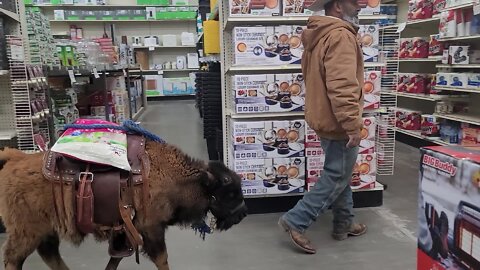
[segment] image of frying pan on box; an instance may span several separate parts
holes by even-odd
[[[273,106],[277,106],[281,108],[286,110],[291,111],[294,106],[301,110],[305,104],[304,93],[302,85],[303,81],[303,75],[296,75],[292,74],[292,78],[288,80],[280,80],[277,82],[264,85],[264,92],[267,94],[264,98],[267,105]]]
[[[303,126],[299,121],[292,122],[290,127],[274,129],[272,122],[265,122],[265,130],[263,134],[263,150],[268,152],[275,151],[280,155],[288,155],[291,151],[296,152],[300,151],[304,149],[304,138],[300,138],[300,130]]]
[[[300,63],[301,58],[303,50],[301,39],[301,35],[303,32],[303,28],[300,26],[283,26],[277,26],[274,28],[268,28],[265,36],[263,39],[263,46],[258,46],[254,48],[254,54],[257,55],[264,53],[265,56],[269,58],[278,58],[282,62],[287,62],[292,64],[296,64]],[[295,61],[290,62],[295,59]]]
[[[303,188],[305,183],[304,178],[305,180],[305,175],[300,173],[304,171],[304,158],[295,158],[292,160],[288,159],[284,160],[285,162],[274,164],[274,162],[280,159],[270,159],[266,160],[265,164],[264,173],[266,177],[263,181],[264,186],[268,188],[272,188],[276,187],[279,191],[287,191],[293,189]]]

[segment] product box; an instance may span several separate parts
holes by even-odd
[[[406,73],[399,73],[399,77],[398,81],[397,88],[396,88],[398,92],[414,93],[418,94],[422,94],[427,92],[427,84],[429,84],[430,83],[429,76],[424,74]]]
[[[307,157],[306,160],[306,187],[307,191],[310,191],[311,189],[315,184],[318,180],[324,167],[325,160],[325,156],[324,155],[320,155],[320,156],[311,157]]]
[[[468,53],[469,49],[469,46],[450,46],[449,49],[449,63],[452,64],[469,64],[469,57]]]
[[[305,85],[302,74],[297,73],[295,74],[272,74],[250,75],[239,75],[233,76],[234,91],[234,105],[237,113],[282,112],[303,111],[305,103]]]
[[[364,110],[371,110],[378,109],[380,105],[381,78],[381,71],[366,71],[364,74],[364,85],[362,90],[364,94]]]
[[[229,8],[231,17],[244,16],[279,16],[281,10],[280,8],[281,4],[281,0],[229,0]]]
[[[429,137],[439,137],[440,135],[440,122],[438,118],[432,115],[424,114],[423,116],[422,114],[421,129],[421,135]]]
[[[293,120],[289,121],[259,121],[253,122],[235,121],[231,121],[234,158],[239,159],[271,158],[284,157],[301,157],[305,156],[305,120]]]
[[[417,243],[417,270],[443,270],[452,269],[463,270],[480,269],[480,260],[477,253],[480,239],[480,152],[475,150],[456,147],[447,147],[438,146],[421,148],[420,170],[418,222],[419,231]]]
[[[379,50],[379,25],[360,25],[357,35],[359,40],[361,44],[365,62],[378,62]]]
[[[301,37],[304,28],[301,26],[290,25],[286,26],[264,27],[265,26],[248,27],[234,27],[233,33],[235,48],[235,65],[277,65],[300,64],[304,48],[301,41]]]
[[[144,75],[144,86],[145,92],[147,96],[163,96],[163,75]]]
[[[448,11],[444,11],[440,13],[439,32],[439,34],[441,38],[447,38],[456,37],[457,33],[456,32],[457,27],[456,29],[455,11],[454,10],[450,10]]]
[[[303,193],[305,190],[305,167],[306,169],[305,158],[296,157],[298,158],[248,159],[250,160],[235,160],[233,169],[242,179],[242,188],[244,195],[280,194],[291,193]]]
[[[467,77],[467,83],[466,88],[476,89],[480,88],[480,74],[478,73],[465,73]]]
[[[439,34],[433,34],[435,35],[430,35],[429,50],[429,56],[441,56],[443,53],[444,48],[443,43],[442,44],[439,40],[440,36]]]
[[[421,112],[404,109],[397,108],[396,115],[396,127],[399,128],[407,130],[420,130],[421,128]]]
[[[452,74],[451,73],[447,73],[439,72],[441,73],[437,73],[436,78],[436,85],[439,86],[448,87],[450,84],[452,80],[451,79]]]
[[[381,1],[375,0],[359,0],[358,3],[361,7],[361,9],[359,13],[359,15],[375,15],[380,14],[381,5]]]
[[[433,15],[433,0],[409,0],[408,5],[408,19],[409,21],[416,20],[427,19],[432,17]]]
[[[163,78],[163,93],[165,96],[174,95],[186,95],[195,93],[195,89],[190,77],[179,77],[177,78]]]
[[[467,88],[468,82],[468,78],[467,74],[463,73],[451,73],[450,77],[450,81],[449,86],[452,87],[463,88]]]
[[[311,4],[316,1],[314,0],[283,0],[283,16],[310,16],[314,13],[305,7],[312,5]]]
[[[401,59],[408,58],[415,58],[413,59],[420,58],[428,58],[429,54],[429,43],[426,38],[422,37],[416,37],[412,38],[404,38],[400,39],[400,45],[399,58],[403,58]]]
[[[462,128],[461,134],[462,138],[461,141],[461,145],[468,146],[479,146],[480,144],[480,127],[466,123],[462,123],[461,129]]]
[[[375,153],[375,143],[376,131],[377,125],[375,117],[364,117],[363,120],[363,127],[361,131],[361,141],[359,147],[359,153],[362,154]],[[305,124],[305,156],[310,157],[315,157],[324,154],[319,138],[315,131],[308,126],[308,124]]]

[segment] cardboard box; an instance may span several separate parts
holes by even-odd
[[[364,80],[365,82],[362,90],[364,94],[364,110],[369,110],[378,109],[380,104],[381,79],[381,71],[368,71],[364,73]]]
[[[407,130],[420,130],[421,128],[421,113],[420,111],[416,111],[398,108],[397,107],[396,116],[396,127],[399,128]]]
[[[320,143],[306,143],[305,154],[306,157],[319,157],[325,154],[324,153],[324,152],[320,145]]]
[[[467,88],[468,82],[468,78],[467,74],[463,73],[452,73],[450,77],[451,81],[450,80],[449,86],[453,87],[462,88]]]
[[[305,189],[305,158],[276,158],[272,159],[260,159],[238,160],[234,160],[234,171],[242,177],[242,188],[244,195],[278,194],[293,193],[303,193]]]
[[[465,151],[460,148],[455,148],[438,146],[421,148],[419,195],[419,217],[418,221],[419,235],[417,242],[417,270],[428,270],[432,269],[443,270],[451,269],[448,265],[454,265],[456,269],[462,270],[473,269],[480,269],[480,261],[477,251],[480,244],[480,225],[478,221],[480,217],[480,152],[472,149]]]
[[[451,82],[451,73],[447,73],[439,72],[441,73],[437,73],[436,78],[436,85],[439,86],[449,86]]]
[[[380,11],[381,5],[380,1],[375,1],[362,0],[358,1],[358,2],[361,7],[362,7],[359,13],[359,15],[375,15],[380,14]]]
[[[461,134],[462,138],[461,141],[461,145],[468,146],[479,146],[480,144],[480,127],[478,126],[473,125],[465,123],[462,123],[462,130]]]
[[[470,46],[450,46],[449,49],[449,63],[452,64],[469,64],[469,56],[468,52]]]
[[[283,0],[283,16],[309,16],[313,15],[314,12],[305,7],[310,5],[315,1],[313,0]]]
[[[304,27],[300,26],[290,25],[286,26],[264,27],[265,26],[248,27],[234,27],[233,33],[235,48],[235,65],[275,65],[300,64],[304,48],[301,41],[301,37]]]
[[[376,154],[375,153],[371,154],[360,154],[357,156],[357,160],[353,171],[351,184],[350,185],[353,190],[359,189],[374,188],[375,186],[377,167],[377,161]],[[322,155],[318,157],[307,157],[307,176],[306,180],[307,184],[307,190],[309,191],[318,180],[321,175],[322,174],[325,162],[325,157],[326,156]]]
[[[480,88],[480,74],[478,73],[465,73],[467,77],[467,83],[466,88],[476,89]]]
[[[325,157],[324,155],[321,155],[317,157],[307,157],[306,160],[307,165],[306,168],[306,187],[307,191],[311,191],[310,190],[315,184],[318,180],[324,167]]]
[[[245,0],[241,1],[237,0],[229,0],[229,8],[231,17],[247,16],[279,16],[281,9],[280,10],[281,0]]]
[[[305,85],[303,79],[303,74],[273,74],[251,75],[237,75],[233,77],[234,91],[234,105],[237,113],[281,112],[303,111],[305,102]]]
[[[379,50],[379,25],[360,25],[358,33],[359,39],[361,43],[365,62],[378,62]]]
[[[239,159],[272,158],[283,157],[303,157],[305,154],[305,120],[292,120],[290,121],[267,121],[247,122],[231,121],[234,158]]]

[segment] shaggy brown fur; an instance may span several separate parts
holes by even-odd
[[[4,261],[7,270],[20,269],[25,259],[36,249],[51,269],[68,269],[58,253],[59,238],[80,245],[85,237],[75,226],[73,205],[65,203],[66,215],[57,219],[53,202],[52,185],[42,176],[42,164],[43,154],[25,154],[17,150],[7,149],[0,153],[0,160],[6,162],[0,172],[0,213],[7,230],[8,238],[4,246]],[[143,237],[144,242],[143,251],[149,256],[159,269],[168,270],[168,266],[164,236],[164,232],[167,225],[177,223],[187,224],[202,218],[208,210],[210,195],[206,191],[206,186],[213,186],[217,180],[209,170],[208,164],[192,159],[173,146],[151,142],[147,142],[146,149],[151,161],[151,166],[148,191],[149,200],[145,206],[143,200],[142,186],[135,187],[134,205],[137,210],[134,224]],[[65,202],[70,202],[72,198],[72,186],[67,186],[64,190]],[[106,269],[116,269],[120,259],[111,259]],[[105,233],[98,232],[93,235],[98,240],[107,240]],[[242,199],[239,182],[235,187],[235,192],[239,192]],[[59,198],[59,186],[56,186],[56,197]],[[57,201],[57,206],[62,205]],[[145,210],[147,214],[145,219]]]

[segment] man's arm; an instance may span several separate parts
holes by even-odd
[[[359,133],[362,126],[361,117],[359,107],[359,100],[361,97],[361,87],[357,79],[357,59],[356,50],[357,52],[356,41],[347,32],[347,30],[341,30],[330,38],[328,42],[328,48],[324,59],[324,63],[326,74],[326,78],[327,94],[330,100],[334,114],[337,120],[348,135],[354,135]]]

